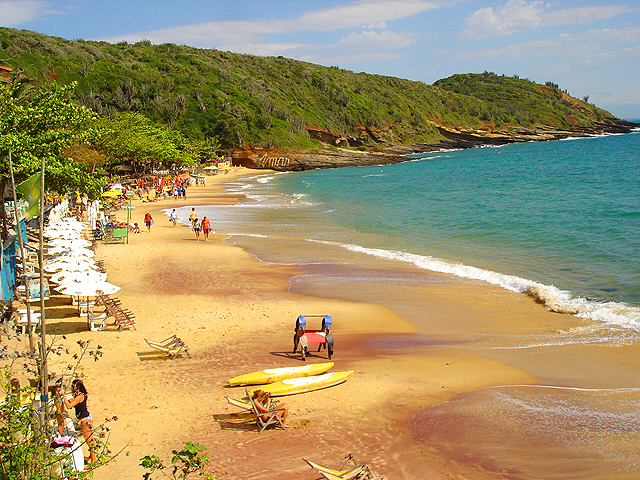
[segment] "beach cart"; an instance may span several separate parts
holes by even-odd
[[[297,319],[295,328],[293,353],[296,354],[299,344],[303,361],[309,354],[309,344],[314,343],[318,343],[318,352],[323,348],[327,350],[328,354],[328,359],[332,359],[334,343],[333,334],[330,333],[332,322],[331,316],[327,315],[300,315]],[[320,329],[315,330],[307,328],[307,319],[311,318],[321,319]]]

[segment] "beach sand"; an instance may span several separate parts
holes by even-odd
[[[209,242],[197,241],[187,225],[172,226],[162,209],[234,202],[239,198],[224,194],[219,184],[230,176],[208,177],[207,187],[190,187],[186,201],[170,199],[146,204],[134,199],[133,220],[141,223],[146,208],[155,220],[152,231],[130,236],[128,245],[99,243],[95,257],[104,260],[109,281],[123,288],[116,295],[136,316],[135,330],[89,332],[65,296],[55,296],[48,311],[48,332],[56,337],[56,343],[73,347],[78,340],[89,340],[105,353],[98,361],[85,360],[80,367],[89,393],[88,407],[96,423],[117,414],[119,420],[111,425],[110,448],[117,458],[95,472],[95,479],[129,479],[143,476],[140,460],[144,455],[157,455],[169,464],[172,449],[180,450],[185,442],[202,443],[210,460],[207,472],[224,479],[319,479],[301,458],[331,465],[349,453],[389,479],[479,479],[518,478],[506,472],[497,473],[452,457],[444,458],[426,444],[413,441],[406,425],[423,407],[450,399],[458,394],[496,385],[536,385],[540,380],[504,358],[481,356],[454,343],[433,344],[430,348],[385,348],[385,342],[401,341],[418,333],[465,332],[469,327],[507,335],[532,323],[557,328],[559,315],[549,312],[526,297],[486,285],[453,283],[440,275],[429,285],[406,295],[419,295],[430,327],[416,325],[386,307],[367,302],[315,297],[289,292],[289,279],[301,271],[294,265],[264,264],[239,248],[222,242],[223,236],[211,235]],[[227,378],[265,368],[304,365],[299,355],[291,355],[295,319],[300,314],[331,313],[335,338],[334,371],[353,369],[355,373],[345,384],[315,392],[282,398],[290,407],[289,429],[259,432],[237,415],[238,409],[226,403],[225,396],[243,398],[244,389],[225,387]],[[176,333],[190,348],[191,358],[169,359],[149,348],[143,339],[161,340]],[[324,350],[308,358],[306,363],[327,361]]]

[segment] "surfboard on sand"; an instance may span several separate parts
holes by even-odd
[[[266,392],[270,392],[272,397],[297,394],[312,391],[329,387],[345,382],[354,372],[353,370],[338,372],[330,372],[319,375],[306,377],[285,379],[281,381],[253,389],[248,393],[252,394],[256,390],[260,389]]]
[[[329,370],[335,364],[332,362],[324,362],[326,363],[312,364],[302,366],[267,369],[238,376],[232,378],[228,380],[228,385],[250,385],[267,384],[281,381],[286,379],[319,375]]]

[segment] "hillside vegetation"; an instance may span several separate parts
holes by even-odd
[[[366,148],[439,142],[442,129],[471,129],[481,131],[546,128],[577,130],[603,124],[615,124],[618,120],[609,113],[557,89],[522,79],[500,76],[492,73],[457,75],[431,85],[397,78],[353,72],[335,67],[325,67],[281,57],[260,57],[170,44],[154,45],[147,41],[131,44],[62,39],[28,31],[0,28],[0,64],[21,70],[33,81],[79,82],[75,92],[77,102],[105,116],[111,116],[120,111],[142,113],[156,123],[163,123],[196,141],[215,137],[225,149],[248,146],[313,149],[320,145],[314,132],[327,130],[336,145]]]

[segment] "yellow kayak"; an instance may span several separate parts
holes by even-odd
[[[334,362],[327,362],[316,364],[310,364],[302,366],[267,369],[234,377],[228,380],[228,385],[250,385],[265,384],[277,382],[287,379],[292,378],[312,376],[321,374],[333,367]]]
[[[339,372],[330,372],[319,375],[299,378],[293,378],[287,379],[261,387],[255,388],[248,393],[252,394],[256,390],[260,389],[266,392],[270,392],[272,397],[297,394],[325,388],[345,382],[354,372],[353,370]]]

